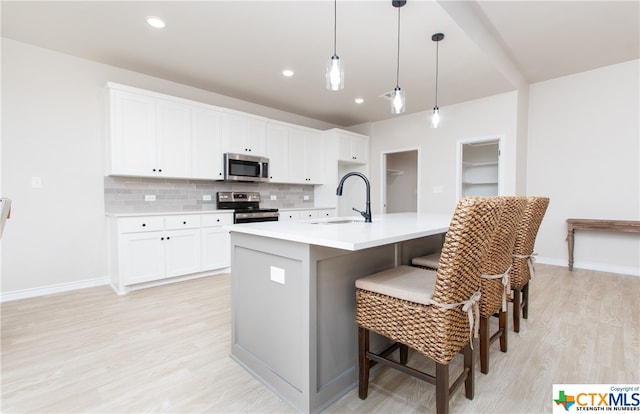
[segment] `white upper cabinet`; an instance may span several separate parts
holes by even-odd
[[[110,129],[110,151],[109,174],[178,177],[189,177],[191,152],[189,110],[187,105],[123,90],[109,89]]]
[[[266,140],[266,155],[269,159],[269,177],[272,182],[285,183],[289,181],[289,128],[279,124],[270,123],[267,125]]]
[[[322,184],[324,176],[323,173],[323,166],[325,157],[321,134],[312,130],[292,127],[289,130],[289,182],[293,183],[310,184]]]
[[[172,177],[182,177],[186,178],[190,177],[191,169],[191,161],[190,108],[184,104],[167,101],[161,101],[157,103],[158,111],[158,121],[157,168],[160,175]]]
[[[191,173],[192,178],[201,179],[221,180],[224,178],[223,173],[222,135],[222,114],[217,111],[205,108],[191,108],[191,115],[192,168]]]
[[[358,164],[368,164],[369,141],[369,137],[353,133],[340,132],[337,133],[339,146],[338,160],[344,162]]]
[[[266,128],[267,122],[261,119],[234,113],[225,113],[223,116],[223,152],[233,153],[248,154],[259,156],[264,156],[266,147]]]
[[[270,161],[269,167],[272,182],[306,184],[322,184],[323,175],[324,149],[322,143],[322,137],[320,133],[312,129],[279,123],[269,123],[267,127],[266,154]]]

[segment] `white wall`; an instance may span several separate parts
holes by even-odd
[[[517,95],[516,91],[445,107],[441,107],[442,121],[438,129],[429,128],[429,112],[416,113],[373,123],[367,130],[359,125],[359,130],[370,134],[371,157],[370,170],[372,185],[372,208],[375,214],[381,212],[381,181],[382,153],[418,148],[418,211],[452,213],[456,200],[456,157],[458,140],[476,137],[504,137],[504,194],[512,194],[516,192],[515,172],[516,166],[515,162],[517,115]],[[433,193],[434,186],[443,188],[441,193]]]
[[[284,121],[321,129],[328,129],[336,126],[152,77],[55,52],[2,38],[2,145],[1,180],[2,196],[13,199],[12,215],[2,238],[2,297],[38,294],[62,289],[94,285],[107,282],[107,250],[103,195],[104,125],[104,87],[107,81],[112,81],[211,104],[235,109]],[[31,177],[42,177],[42,189],[31,189]]]
[[[380,213],[381,153],[417,147],[419,151],[419,211],[451,213],[456,203],[455,180],[456,143],[460,138],[504,136],[503,158],[505,171],[503,194],[546,195],[552,199],[538,236],[535,250],[539,254],[538,262],[567,266],[566,219],[571,217],[640,220],[640,203],[639,60],[590,71],[532,85],[528,91],[512,92],[441,108],[443,120],[438,130],[429,129],[426,112],[408,115],[351,128],[371,136],[371,171],[373,210]],[[576,236],[575,267],[640,275],[640,239],[637,234],[578,232]],[[443,186],[443,192],[438,194],[432,192],[433,186]],[[528,106],[528,117],[522,113]]]
[[[568,256],[565,239],[567,218],[590,218],[640,220],[640,84],[640,61],[636,60],[531,85],[530,89],[527,188],[529,194],[547,194],[551,200],[536,243],[536,249],[542,258],[561,265],[566,265]],[[638,234],[591,232],[576,232],[575,266],[599,270],[608,270],[639,275],[640,238]]]

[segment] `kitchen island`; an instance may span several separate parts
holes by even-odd
[[[439,249],[452,216],[444,214],[397,213],[374,217],[372,224],[355,217],[346,217],[312,221],[251,223],[231,226],[232,320],[232,357],[283,399],[301,412],[319,412],[348,392],[357,384],[357,331],[355,323],[355,280],[363,276],[396,266],[409,263],[412,257],[424,255]]]

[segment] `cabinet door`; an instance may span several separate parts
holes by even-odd
[[[115,174],[138,175],[156,175],[152,170],[156,168],[157,154],[157,111],[156,100],[143,95],[116,90],[110,90],[111,148],[110,173]]]
[[[284,222],[300,220],[301,218],[301,212],[299,211],[280,211],[279,220]]]
[[[353,162],[364,164],[368,163],[368,139],[364,137],[357,137],[353,136],[355,137],[351,137],[351,154]]]
[[[307,183],[305,172],[306,171],[305,164],[305,135],[300,130],[290,129],[289,134],[289,182],[296,183]]]
[[[187,230],[182,230],[166,231],[164,243],[165,261],[165,277],[170,277],[198,272],[201,268],[200,257],[200,229],[189,229]]]
[[[289,150],[288,146],[289,142],[289,129],[285,126],[274,124],[267,124],[266,149],[266,155],[269,159],[270,162],[269,167],[270,179],[274,182],[288,182],[289,176],[288,172],[289,160]]]
[[[222,117],[221,113],[215,111],[202,108],[192,108],[191,113],[191,140],[192,148],[191,157],[192,161],[191,172],[193,178],[219,180],[223,179],[222,131]]]
[[[187,178],[190,176],[191,148],[190,125],[190,112],[187,105],[166,101],[158,101],[159,124],[158,131],[158,156],[157,167],[159,175],[171,177],[183,177]]]
[[[347,135],[338,134],[338,160],[340,161],[351,162],[352,158],[351,137]]]
[[[256,155],[265,155],[266,121],[235,114],[224,114],[223,119],[223,128],[224,152],[249,154]]]
[[[266,121],[252,118],[247,118],[247,134],[246,141],[247,147],[252,155],[265,155],[266,151]]]
[[[326,218],[335,217],[336,215],[336,209],[325,209],[321,210],[317,210],[318,219],[319,218]]]
[[[359,164],[366,164],[368,161],[368,139],[365,137],[356,136],[344,134],[339,134],[338,137],[339,146],[338,159],[343,162]]]
[[[310,184],[323,184],[324,164],[324,146],[321,138],[319,134],[309,133],[305,135],[304,159],[305,175],[305,183]]]
[[[318,211],[316,210],[306,210],[300,212],[301,219],[305,220],[306,219],[314,219],[318,218]]]
[[[129,285],[163,278],[165,273],[164,268],[164,243],[162,231],[151,231],[153,232],[133,233],[120,234],[119,239],[119,247],[120,267],[119,271],[124,285]]]
[[[230,266],[230,238],[228,230],[222,227],[210,227],[202,229],[202,271],[225,268]]]

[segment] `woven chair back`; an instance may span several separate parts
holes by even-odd
[[[492,237],[497,225],[504,206],[504,200],[493,197],[464,197],[459,200],[444,241],[437,273],[433,296],[434,301],[446,304],[462,302],[469,299],[472,295],[480,289],[480,281],[481,267],[486,257]],[[450,310],[439,307],[432,307],[432,331],[444,347],[453,349],[464,344],[464,339],[468,341],[469,325],[466,314],[457,309]]]
[[[522,219],[527,203],[527,197],[506,196],[501,198],[505,201],[505,205],[491,242],[486,258],[481,267],[481,274],[486,275],[498,275],[503,274],[508,271],[513,259],[513,252],[516,236],[516,230]],[[499,310],[502,306],[502,300],[505,290],[502,278],[488,279],[482,277],[481,282],[480,312],[483,317],[489,317]]]
[[[520,289],[529,281],[530,277],[529,261],[528,257],[533,253],[535,242],[540,225],[545,214],[549,203],[549,198],[545,197],[528,197],[527,205],[521,222],[517,229],[513,252],[513,262],[510,272],[511,286],[515,289]]]

